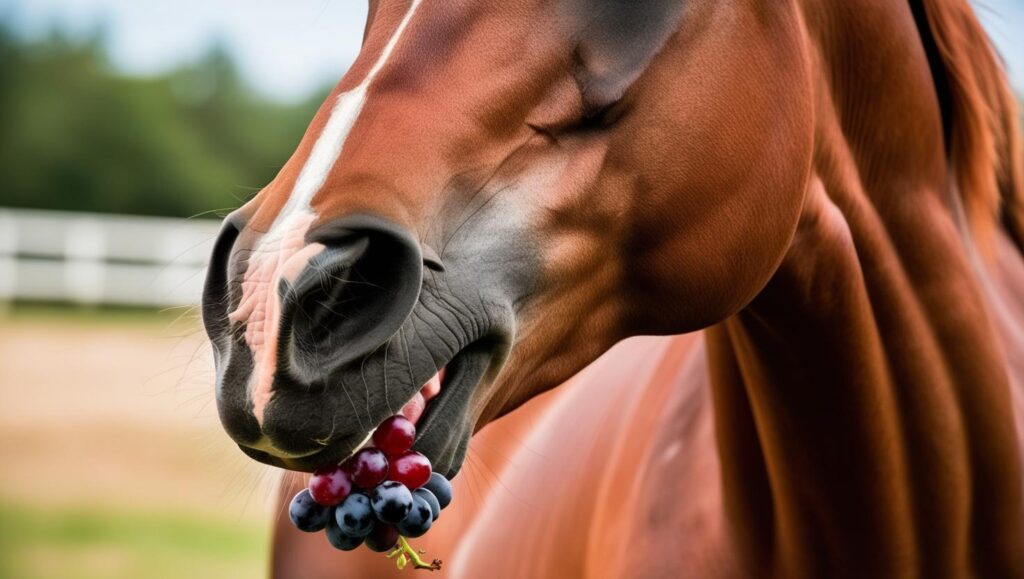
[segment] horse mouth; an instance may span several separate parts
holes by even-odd
[[[388,417],[401,412],[417,424],[417,437],[413,448],[430,459],[436,471],[449,476],[460,468],[490,388],[512,348],[518,297],[532,295],[535,285],[534,247],[503,219],[476,217],[468,229],[461,229],[442,268],[423,256],[422,241],[401,227],[371,215],[358,214],[324,222],[315,229],[278,240],[252,229],[250,236],[240,239],[242,216],[227,222],[216,243],[204,291],[203,320],[215,352],[217,412],[226,432],[250,458],[271,466],[305,472],[342,461],[369,442],[374,428]],[[315,247],[323,246],[316,254],[288,253],[296,247]]]
[[[440,368],[436,374],[429,379],[413,397],[410,401],[405,404],[399,413],[404,416],[414,424],[417,424],[424,413],[429,403],[440,394],[443,387],[446,374],[447,365]]]
[[[417,427],[417,437],[414,447],[430,459],[435,471],[453,477],[461,465],[462,457],[473,427],[465,418],[474,392],[495,359],[496,348],[481,339],[461,349],[415,392],[398,412],[411,420]],[[372,429],[358,436],[346,436],[328,441],[320,448],[304,454],[282,456],[280,451],[268,452],[250,445],[239,445],[242,451],[255,460],[272,466],[295,471],[310,472],[325,465],[339,463],[369,443],[373,433]]]
[[[473,343],[459,351],[445,367],[445,379],[438,394],[426,404],[425,411],[417,423],[417,440],[413,448],[425,453],[434,465],[434,470],[451,477],[457,473],[475,424],[470,420],[470,404],[474,394],[498,361],[497,348],[486,340]]]

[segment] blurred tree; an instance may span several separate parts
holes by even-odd
[[[56,31],[42,40],[24,41],[0,24],[0,205],[55,209],[178,216],[189,216],[213,210],[234,208],[271,179],[293,150],[327,90],[299,104],[289,105],[268,101],[253,92],[242,80],[228,51],[218,42],[198,62],[153,79],[128,77],[113,71],[106,59],[102,31],[84,40],[72,40]]]

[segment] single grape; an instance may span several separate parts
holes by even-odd
[[[423,455],[414,451],[409,451],[399,456],[392,458],[390,465],[389,479],[400,482],[410,489],[416,489],[427,483],[431,476],[431,462]]]
[[[374,432],[372,439],[375,446],[390,456],[399,455],[410,449],[415,438],[416,432],[414,424],[402,415],[395,415],[383,421]]]
[[[337,549],[344,551],[350,551],[355,549],[363,543],[363,537],[353,537],[346,534],[340,529],[333,516],[327,525],[325,534],[329,543]]]
[[[311,495],[316,502],[325,506],[333,506],[342,502],[350,493],[352,489],[352,484],[346,472],[338,464],[316,470],[310,479],[309,488]]]
[[[413,491],[414,501],[416,496],[424,499],[431,508],[432,517],[435,521],[439,516],[441,508],[438,500],[434,494],[426,488],[420,488]]]
[[[374,448],[364,448],[358,452],[346,461],[345,467],[353,483],[364,489],[371,490],[387,478],[389,467],[387,456],[381,450]]]
[[[371,550],[377,552],[386,552],[394,548],[398,541],[399,533],[395,527],[384,523],[378,522],[370,533],[365,540],[366,546]]]
[[[362,538],[369,534],[373,527],[375,520],[369,497],[360,493],[352,493],[333,511],[336,523],[341,532],[349,536]]]
[[[408,515],[413,503],[411,491],[401,483],[389,480],[376,487],[371,496],[371,504],[374,512],[380,521],[393,524],[401,521]]]
[[[397,528],[400,534],[407,537],[412,538],[420,537],[428,531],[433,522],[433,518],[431,508],[427,501],[422,497],[414,495],[412,508],[404,520],[397,524]]]
[[[432,492],[437,499],[442,509],[447,507],[450,503],[452,499],[452,487],[449,481],[441,474],[435,472],[430,475],[430,480],[422,487]]]
[[[316,532],[325,528],[331,516],[331,508],[318,504],[311,495],[309,489],[305,489],[294,496],[289,506],[289,516],[295,527],[304,532]]]

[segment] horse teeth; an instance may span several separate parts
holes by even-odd
[[[425,411],[427,404],[440,393],[445,375],[445,369],[443,366],[436,374],[429,379],[406,405],[402,409],[399,413],[415,424],[422,416]]]
[[[428,401],[435,397],[440,393],[445,375],[446,367],[442,367],[426,384],[424,384],[420,391],[423,395],[426,401]]]
[[[414,424],[416,424],[422,415],[426,407],[426,401],[422,393],[423,392],[417,392],[409,402],[401,409],[400,414]]]

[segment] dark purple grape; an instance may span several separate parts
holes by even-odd
[[[427,501],[421,496],[414,495],[412,508],[406,518],[396,526],[400,534],[406,537],[413,538],[420,537],[428,531],[433,522],[433,518],[431,508]]]
[[[350,551],[355,549],[362,544],[364,539],[361,537],[352,537],[344,533],[338,526],[334,517],[331,518],[327,525],[325,534],[329,543],[337,549],[344,551]]]
[[[431,509],[432,517],[435,521],[439,516],[441,508],[438,500],[432,492],[425,488],[421,488],[413,491],[414,498],[418,496],[426,501]]]
[[[396,481],[386,481],[374,489],[371,498],[371,504],[374,512],[380,521],[393,524],[400,522],[407,516],[413,505],[412,496],[408,488]]]
[[[369,497],[360,493],[352,493],[334,511],[334,515],[337,525],[343,533],[349,536],[362,538],[369,534],[373,527],[375,520]]]
[[[304,489],[293,498],[289,506],[289,516],[295,527],[304,532],[316,532],[324,529],[332,515],[332,508],[318,504],[312,497],[309,489]]]
[[[452,499],[452,487],[449,481],[442,475],[434,471],[430,476],[429,480],[421,487],[430,491],[437,499],[441,509],[446,508]]]
[[[366,546],[371,550],[377,552],[386,552],[394,548],[398,541],[399,534],[396,528],[388,524],[377,522],[365,541]]]

